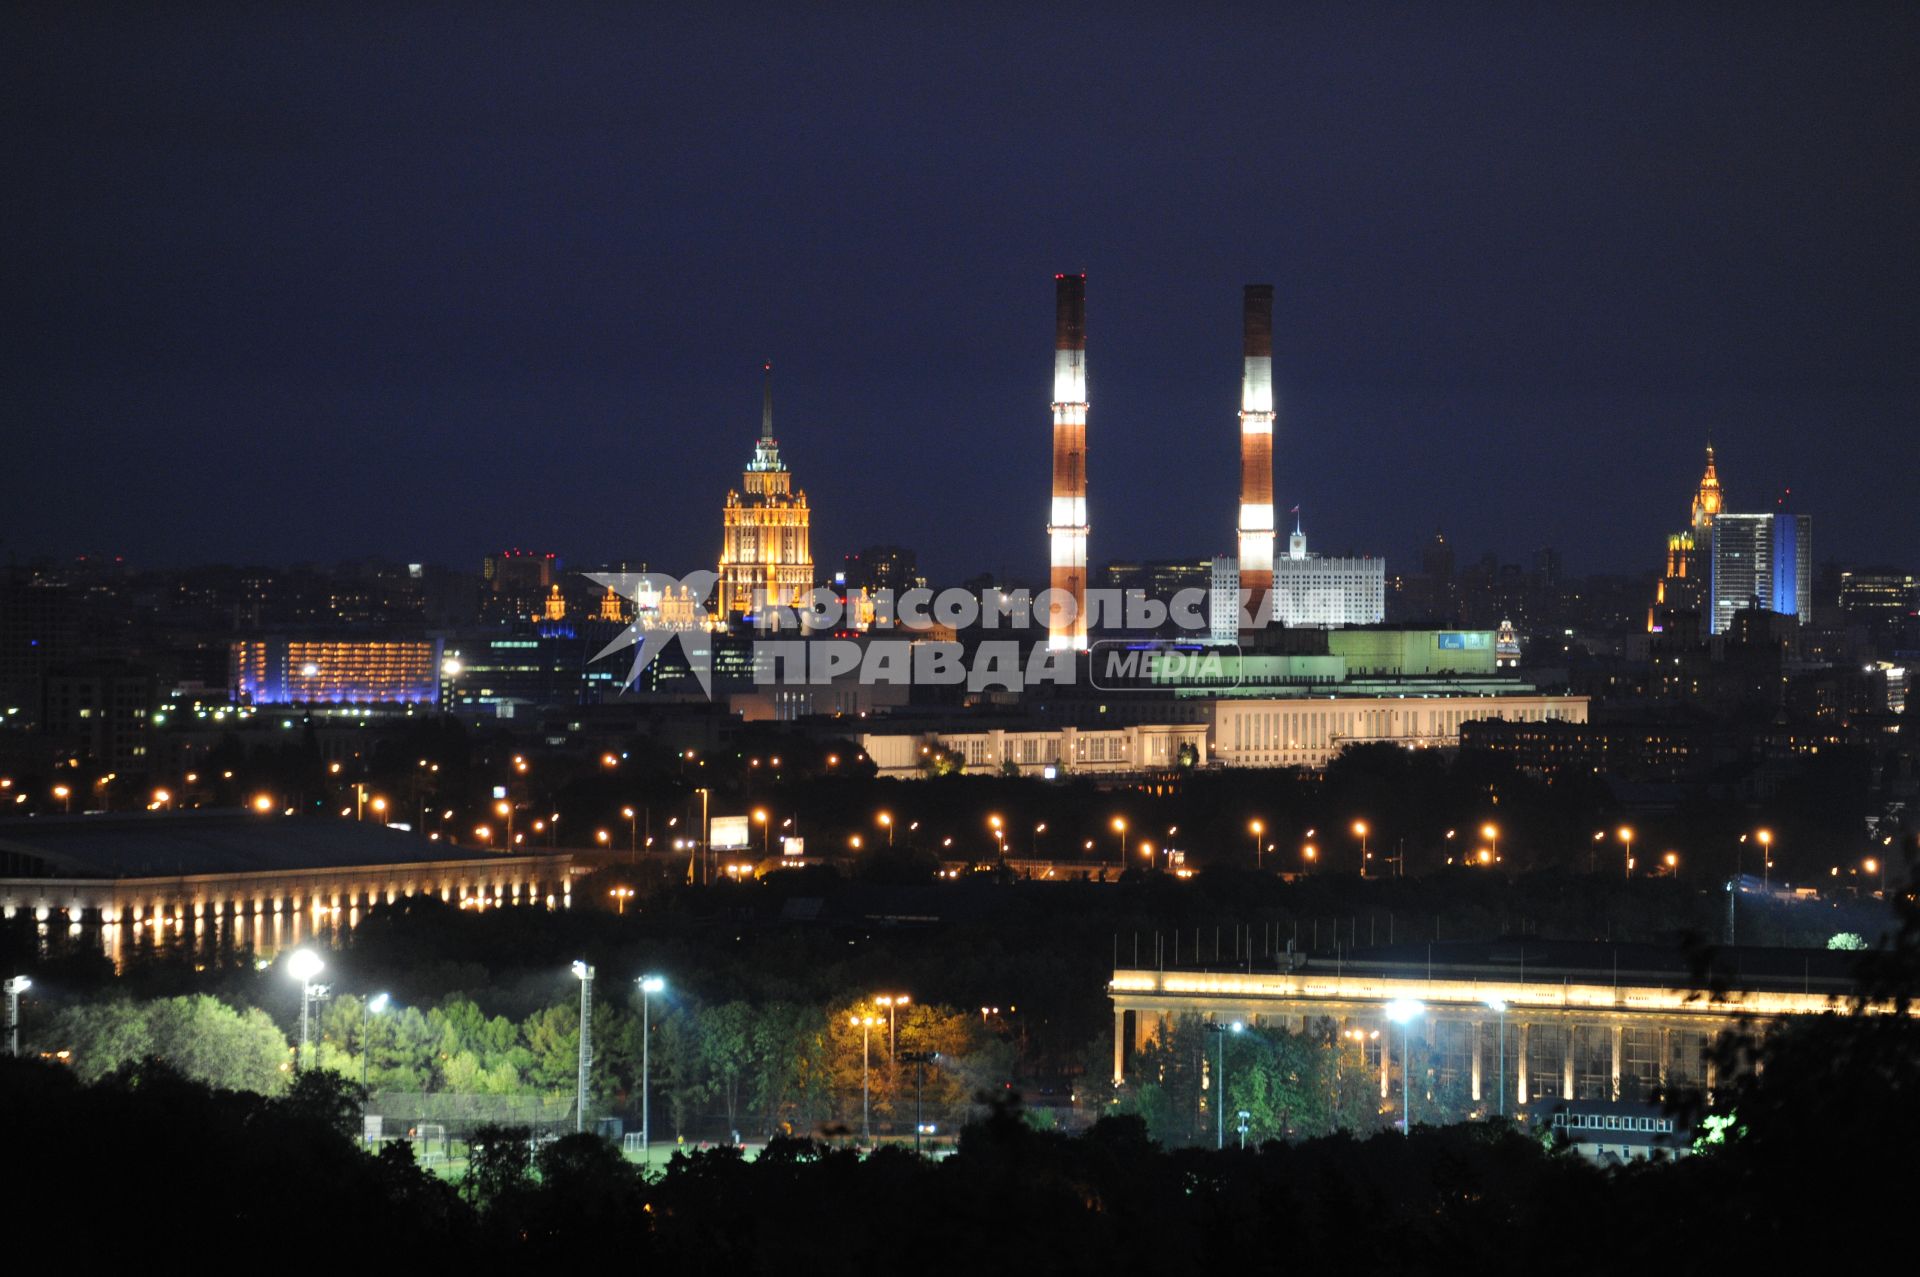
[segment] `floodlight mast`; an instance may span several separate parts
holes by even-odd
[[[19,1055],[18,1030],[20,1017],[19,1012],[19,996],[31,987],[31,979],[24,975],[7,978],[4,985],[7,1007],[8,1037],[8,1054],[15,1057]]]
[[[583,1133],[585,1128],[585,1111],[592,1055],[591,1040],[591,991],[596,969],[590,964],[576,959],[571,968],[572,974],[581,982],[581,1000],[578,1039],[578,1058],[576,1112],[576,1133]]]

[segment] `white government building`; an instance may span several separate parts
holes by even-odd
[[[1375,557],[1328,557],[1308,554],[1306,538],[1297,522],[1288,544],[1288,554],[1275,562],[1272,618],[1286,628],[1327,628],[1379,624],[1384,618],[1384,559]],[[1217,642],[1234,642],[1238,636],[1239,566],[1235,558],[1218,556],[1211,561],[1210,638]]]

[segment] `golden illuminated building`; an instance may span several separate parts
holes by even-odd
[[[566,604],[559,585],[555,584],[550,587],[550,591],[544,605],[544,620],[551,622],[560,622],[565,620],[566,614]]]
[[[620,624],[625,624],[628,620],[626,606],[616,590],[610,585],[600,603],[595,619],[599,621]]]
[[[723,514],[724,527],[716,611],[727,619],[751,615],[763,599],[785,607],[800,604],[815,585],[810,547],[810,512],[804,492],[792,490],[791,475],[781,460],[772,430],[771,364],[765,366],[762,431],[740,488],[727,494]]]
[[[1705,471],[1692,501],[1689,529],[1668,535],[1665,571],[1656,586],[1656,596],[1648,618],[1648,632],[1660,632],[1664,627],[1662,613],[1679,610],[1700,612],[1705,600],[1708,571],[1702,552],[1710,547],[1713,523],[1723,509],[1724,498],[1716,470],[1714,449],[1710,441],[1707,445]]]

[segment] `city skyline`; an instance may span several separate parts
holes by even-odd
[[[707,513],[732,476],[762,360],[782,367],[784,446],[808,482],[823,550],[883,541],[916,546],[934,576],[1044,572],[1045,276],[1085,268],[1092,284],[1094,560],[1230,552],[1234,538],[1235,289],[1275,281],[1276,502],[1312,511],[1319,545],[1404,557],[1438,526],[1468,556],[1557,546],[1573,570],[1638,572],[1658,553],[1699,441],[1712,434],[1749,509],[1785,486],[1822,519],[1821,554],[1854,562],[1920,559],[1920,531],[1871,494],[1920,464],[1912,431],[1913,184],[1898,156],[1914,89],[1897,74],[1907,16],[1849,12],[1806,31],[1773,10],[1739,16],[1557,16],[1536,27],[1403,15],[1356,35],[1292,14],[1231,43],[1218,33],[1120,20],[1073,41],[1019,18],[982,33],[931,22],[880,32],[849,23],[838,45],[778,17],[730,35],[727,59],[757,72],[717,92],[673,56],[714,46],[699,19],[583,33],[498,17],[458,33],[416,14],[376,40],[350,16],[309,19],[300,42],[271,41],[271,23],[232,14],[213,23],[245,57],[215,59],[187,26],[152,17],[75,46],[58,15],[31,26],[6,157],[33,196],[10,211],[15,292],[28,308],[4,404],[18,431],[3,553],[129,552],[145,563],[324,560],[373,554],[461,564],[507,544],[565,545],[576,560],[711,561]],[[1097,119],[1065,165],[1083,198],[1039,199],[1060,164],[1041,118]],[[1691,49],[1687,75],[1661,74],[1642,60],[1649,34]],[[408,76],[407,41],[434,44],[445,79]],[[1145,76],[1140,105],[1104,95],[1115,68]],[[327,514],[289,519],[284,494],[296,486]],[[571,73],[554,82],[514,74],[558,61]],[[365,52],[347,83],[319,68]],[[904,109],[883,119],[863,104],[892,96]],[[744,210],[793,208],[776,224]]]

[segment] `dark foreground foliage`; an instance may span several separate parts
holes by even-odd
[[[1619,1272],[1625,1264],[1658,1264],[1670,1271],[1725,1271],[1836,1245],[1840,1237],[1901,1219],[1905,1179],[1886,1170],[1910,1155],[1920,1134],[1920,1046],[1910,1020],[1827,1017],[1775,1033],[1764,1046],[1764,1069],[1731,1094],[1735,1137],[1714,1151],[1680,1161],[1603,1173],[1514,1129],[1475,1123],[1358,1139],[1342,1136],[1240,1151],[1160,1150],[1137,1118],[1108,1118],[1080,1137],[1035,1130],[1009,1101],[963,1133],[957,1153],[937,1162],[891,1147],[867,1156],[806,1141],[777,1141],[753,1162],[726,1148],[678,1158],[651,1184],[610,1145],[586,1135],[532,1147],[510,1130],[482,1136],[463,1184],[453,1185],[416,1166],[404,1146],[367,1154],[353,1140],[354,1092],[332,1075],[311,1074],[277,1098],[210,1089],[149,1061],[83,1086],[68,1070],[33,1061],[0,1061],[0,1122],[15,1175],[8,1213],[24,1237],[82,1209],[101,1225],[84,1243],[92,1262],[144,1255],[161,1236],[222,1253],[319,1257],[346,1239],[381,1272],[421,1265],[487,1272],[570,1259],[645,1264],[644,1272],[809,1273],[1159,1273],[1228,1271],[1248,1264],[1338,1272]]]

